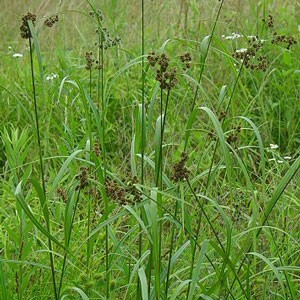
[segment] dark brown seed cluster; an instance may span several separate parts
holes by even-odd
[[[93,53],[91,52],[86,52],[85,56],[86,62],[86,64],[85,69],[87,70],[91,70],[93,66],[93,64],[95,61],[93,57]]]
[[[75,177],[78,179],[79,179],[79,183],[76,188],[76,190],[81,190],[88,186],[89,182],[88,184],[88,168],[86,167],[81,167],[80,169],[81,173]]]
[[[48,18],[44,21],[44,25],[50,28],[54,26],[53,25],[59,21],[58,15],[56,15]]]
[[[121,42],[121,38],[119,37],[111,37],[109,30],[105,27],[102,26],[102,23],[104,19],[102,11],[98,10],[97,11],[93,11],[89,13],[91,17],[93,17],[97,18],[97,19],[100,24],[99,28],[96,29],[96,34],[98,34],[100,38],[100,43],[99,41],[94,44],[101,49],[103,49],[102,48],[106,50],[107,49],[117,45]]]
[[[66,192],[63,188],[59,187],[57,190],[57,193],[60,198],[65,202],[67,201],[67,196]]]
[[[90,11],[89,14],[91,17],[96,17],[100,22],[100,24],[103,20],[103,14],[101,10],[98,10],[94,11]]]
[[[188,157],[187,153],[183,152],[181,155],[181,159],[178,163],[174,165],[174,172],[172,178],[175,182],[182,181],[186,179],[188,179],[189,174],[189,170],[187,169],[186,164]]]
[[[133,178],[123,186],[115,180],[111,180],[106,182],[106,190],[107,196],[121,205],[134,204],[140,201],[141,197],[141,194],[139,190],[135,187],[135,183],[137,183],[137,178],[135,177]]]
[[[248,41],[248,48],[243,51],[239,51],[237,50],[233,55],[234,58],[242,60],[244,62],[244,66],[249,69],[254,70],[259,70],[266,71],[266,70],[268,66],[268,62],[266,57],[262,55],[258,55],[259,49],[260,51],[263,47],[263,42],[257,39],[258,38],[254,38]]]
[[[108,197],[116,201],[122,205],[126,204],[127,201],[126,196],[126,191],[124,187],[120,186],[116,180],[110,180],[106,182],[106,192]]]
[[[176,86],[177,82],[178,82],[176,76],[177,72],[177,68],[169,68],[169,64],[170,60],[167,55],[163,53],[160,55],[156,55],[155,52],[151,52],[148,56],[148,61],[151,66],[154,67],[158,64],[158,68],[156,70],[156,79],[160,84],[161,89],[165,89],[170,90]]]
[[[155,67],[156,64],[159,58],[159,56],[154,53],[156,52],[151,52],[147,57],[147,59],[151,67]]]
[[[289,48],[297,43],[297,42],[294,37],[285,35],[278,35],[277,32],[273,32],[273,37],[271,43],[274,44],[285,44],[287,49],[291,49]],[[274,19],[272,15],[269,15],[267,20],[263,19],[262,20],[266,25],[269,28],[273,28],[274,26]]]
[[[219,115],[219,121],[221,121],[225,119],[227,115],[226,111],[221,111]]]
[[[27,14],[23,15],[22,19],[22,23],[20,27],[20,34],[23,39],[28,39],[32,37],[28,23],[29,20],[31,20],[33,24],[34,25],[35,25],[36,17],[36,15],[29,12]]]
[[[240,125],[236,127],[233,132],[231,132],[227,138],[227,142],[232,145],[234,145],[238,140],[239,135],[241,131],[241,127]]]
[[[94,152],[97,157],[99,157],[101,155],[101,151],[99,143],[95,143],[94,146]]]
[[[273,16],[269,14],[266,20],[264,17],[262,20],[268,28],[273,28],[274,26],[274,20]]]
[[[96,29],[96,33],[102,35],[102,43],[96,43],[99,47],[101,50],[103,46],[104,51],[105,50],[112,47],[116,46],[121,43],[121,38],[119,37],[111,37],[110,34],[109,30],[105,27],[101,29],[103,30]]]
[[[271,42],[273,44],[286,44],[286,48],[289,49],[291,49],[289,48],[297,43],[297,42],[294,37],[290,36],[282,35],[277,35],[277,34],[275,31],[273,34],[273,38]]]
[[[188,69],[190,69],[191,65],[192,58],[190,54],[191,53],[186,52],[188,53],[185,53],[182,55],[180,57],[181,62],[184,64],[183,70],[186,71]]]

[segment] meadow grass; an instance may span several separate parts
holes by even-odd
[[[300,149],[299,65],[300,6],[297,1],[241,1],[237,0],[203,1],[188,0],[144,1],[33,1],[29,4],[3,0],[5,9],[1,11],[0,80],[1,112],[0,177],[0,299],[281,299],[300,299],[299,227],[300,191],[299,187]]]

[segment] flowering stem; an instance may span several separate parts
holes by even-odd
[[[142,70],[142,118],[141,123],[142,121],[141,128],[141,185],[145,184],[144,183],[144,163],[145,141],[144,137],[145,127],[145,74],[145,62],[144,58],[145,50],[145,29],[144,6],[144,0],[141,0],[141,13],[142,17],[141,32],[141,41],[142,66],[141,64]],[[142,255],[142,249],[143,245],[142,240],[143,237],[141,224],[139,224],[139,259]],[[136,298],[137,300],[141,299],[141,288],[139,278],[137,278],[137,289]],[[141,219],[143,219],[142,206],[140,210],[140,215]]]
[[[168,299],[168,292],[169,286],[170,274],[171,266],[172,256],[174,244],[175,226],[172,222],[172,227],[171,240],[169,254],[168,264],[167,271],[166,285],[165,290],[165,298]],[[175,214],[174,212],[175,219],[177,219],[178,205],[178,201],[176,198],[175,210]]]
[[[242,70],[244,65],[244,60],[243,60],[238,72],[238,74],[234,83],[234,84],[229,100],[225,110],[225,115],[227,114],[232,102],[233,96],[237,86],[237,84],[241,75]],[[206,190],[208,189],[209,183],[211,176],[214,159],[216,154],[216,150],[218,146],[218,141],[215,142],[215,143],[213,155],[209,169],[209,170],[206,183]],[[224,122],[224,118],[221,122],[223,123]]]
[[[33,55],[33,51],[31,38],[30,37],[28,38],[29,44],[31,69],[32,86],[34,105],[34,109],[36,128],[37,139],[39,151],[39,158],[41,177],[43,193],[46,200],[46,188],[44,172],[44,167],[42,154],[41,143],[40,132],[38,115],[37,104],[36,90],[35,83],[34,74]],[[51,268],[52,280],[55,298],[56,300],[60,299],[57,291],[55,275],[54,260],[52,248],[52,243],[50,238],[48,238],[49,255]],[[50,235],[51,233],[50,222],[46,222],[47,229],[49,233]]]
[[[217,14],[212,30],[209,40],[207,48],[202,62],[198,80],[197,82],[196,89],[194,95],[191,112],[192,111],[193,113],[195,106],[198,95],[200,83],[201,82],[205,66],[205,63],[207,58],[208,52],[210,48],[211,44],[214,34],[219,17],[222,9],[223,4],[225,0],[221,0],[221,3],[218,10]]]
[[[66,249],[64,254],[62,270],[61,271],[61,275],[59,284],[58,295],[60,297],[62,287],[64,276],[66,269],[67,255],[69,250],[68,249],[70,243],[71,237],[75,216],[78,204],[80,195],[80,189],[77,194],[77,198],[75,203],[74,212],[73,210],[71,225],[69,229],[68,235],[66,241]]]

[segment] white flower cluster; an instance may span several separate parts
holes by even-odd
[[[227,36],[223,35],[222,36],[223,39],[229,40],[233,40],[245,37],[241,34],[233,32],[232,34]],[[267,41],[264,39],[258,39],[258,36],[254,35],[250,35],[246,37],[248,38],[246,39],[259,42],[263,43]]]
[[[240,48],[242,49],[238,49],[237,48],[236,53],[243,53],[247,52],[247,48]]]
[[[48,81],[52,81],[57,78],[59,77],[59,75],[54,73],[52,73],[46,77],[47,82]]]
[[[23,57],[23,54],[19,53],[14,53],[13,56],[15,58],[19,58]]]
[[[231,40],[238,39],[243,37],[244,36],[238,33],[233,32],[232,34],[228,36],[222,35],[222,38],[227,40]]]
[[[285,156],[281,157],[281,156],[277,151],[273,151],[276,150],[280,147],[276,144],[270,144],[270,148],[267,148],[268,151],[273,153],[273,155],[277,156],[269,159],[268,160],[269,162],[273,161],[279,163],[277,164],[281,164],[292,159],[292,157],[290,156]]]

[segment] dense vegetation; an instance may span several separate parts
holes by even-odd
[[[0,75],[1,116],[0,137],[0,299],[284,299],[300,299],[299,219],[300,205],[299,169],[300,165],[300,58],[299,54],[300,8],[298,1],[183,0],[149,1],[126,0],[118,1],[31,1],[30,7],[15,1],[4,0],[1,16]]]

